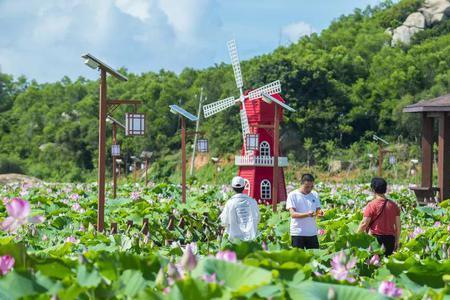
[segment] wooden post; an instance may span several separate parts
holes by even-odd
[[[185,120],[183,117],[179,117],[181,118],[181,124],[182,146],[182,203],[186,203],[186,154],[185,135],[186,135],[185,130]]]
[[[127,158],[124,154],[123,159],[124,157],[124,172],[125,182],[127,178]]]
[[[118,223],[115,222],[111,223],[111,234],[117,234],[117,224]]]
[[[144,235],[146,235],[149,231],[149,222],[148,218],[144,218],[143,221],[143,225],[142,230],[141,230]]]
[[[433,185],[432,181],[433,177],[432,178],[433,170],[433,143],[434,137],[433,127],[434,119],[430,117],[427,117],[426,113],[422,113],[422,142],[421,140],[422,146],[422,167],[421,186],[431,188]]]
[[[278,186],[279,170],[278,166],[279,148],[279,118],[278,113],[279,107],[274,103],[275,112],[274,115],[274,150],[273,148],[274,156],[273,176],[272,195],[272,208],[273,212],[276,212],[277,208],[278,192]]]
[[[100,92],[99,115],[99,134],[98,157],[98,201],[97,224],[97,228],[99,232],[103,232],[104,228],[104,217],[105,195],[105,166],[106,144],[106,128],[107,102],[107,94],[106,71],[102,68],[100,68],[101,73],[100,86]]]
[[[197,143],[198,133],[201,115],[202,100],[203,94],[203,88],[202,86],[199,101],[198,111],[197,115],[197,119],[196,123],[194,140],[193,145],[193,150],[191,159],[190,172],[190,176],[193,176],[194,171],[195,155],[197,147]]]
[[[116,197],[117,177],[116,172],[117,174],[116,167],[116,156],[114,156],[112,157],[113,161],[113,199],[117,198]],[[113,145],[116,145],[116,124],[114,121],[112,125],[113,127]]]
[[[133,225],[133,221],[131,220],[127,220],[126,225],[127,223],[127,230],[129,230]]]
[[[136,165],[136,160],[134,160],[133,165],[133,184],[137,183],[136,182],[136,170],[137,172],[136,168],[137,164]]]
[[[168,227],[167,225],[167,230],[171,231],[174,230],[175,222],[174,224],[175,220],[175,217],[172,215],[170,215],[169,218]]]
[[[148,162],[148,158],[146,158],[145,161],[145,185],[146,187],[148,183],[147,176]]]
[[[378,141],[378,157],[379,155],[378,162],[378,176],[381,177],[382,177],[382,171],[383,155],[383,151],[381,141]]]
[[[450,159],[449,155],[450,145],[450,119],[444,111],[440,116],[439,120],[439,124],[438,155],[438,177],[440,192],[440,202],[450,198]]]

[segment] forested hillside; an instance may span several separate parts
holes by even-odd
[[[411,45],[390,46],[390,36],[385,29],[396,27],[422,3],[417,0],[405,0],[395,4],[386,2],[377,7],[355,10],[353,14],[336,19],[327,30],[304,38],[287,47],[280,47],[272,53],[243,62],[244,86],[249,89],[280,79],[282,86],[282,97],[298,111],[286,115],[283,131],[284,151],[300,161],[306,161],[307,151],[313,151],[313,161],[318,164],[326,160],[333,152],[345,149],[362,140],[369,140],[373,133],[395,140],[400,136],[406,141],[412,141],[419,135],[417,118],[401,113],[403,106],[421,99],[446,93],[450,90],[450,21],[443,22],[416,35]],[[0,73],[0,172],[20,171],[45,179],[71,181],[84,180],[93,174],[96,165],[97,153],[98,82],[79,78],[72,82],[68,77],[54,83],[39,84],[30,79],[14,77]],[[142,99],[144,104],[138,110],[147,113],[147,134],[145,138],[125,138],[121,132],[118,137],[124,152],[137,155],[143,150],[154,151],[158,159],[178,151],[181,138],[176,134],[179,124],[175,116],[169,112],[169,104],[177,103],[192,112],[196,111],[201,86],[209,102],[238,94],[230,64],[219,64],[203,70],[185,69],[179,74],[164,70],[134,75],[121,68],[130,81],[122,83],[112,78],[108,79],[108,97],[112,99]],[[240,124],[237,105],[234,109],[201,122],[201,128],[209,139],[212,155],[237,152],[241,144]],[[121,108],[113,114],[120,120],[128,108]],[[107,139],[111,143],[111,129]]]

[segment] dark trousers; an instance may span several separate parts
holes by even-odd
[[[392,254],[394,250],[395,246],[395,236],[391,235],[374,235],[376,238],[379,244],[384,246],[385,250],[385,255],[388,256]]]
[[[319,244],[318,240],[317,235],[315,236],[291,236],[292,242],[292,247],[300,248],[305,249],[317,249],[319,248]]]

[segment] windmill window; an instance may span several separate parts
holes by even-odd
[[[249,180],[245,179],[244,191],[248,192],[247,193],[247,195],[250,195],[250,184]]]
[[[269,180],[266,179],[262,181],[261,184],[260,189],[261,187],[261,199],[265,200],[270,199],[271,199],[271,185]]]
[[[270,146],[268,142],[264,141],[262,143],[261,141],[260,148],[260,156],[270,156]]]

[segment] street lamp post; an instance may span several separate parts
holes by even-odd
[[[278,195],[278,190],[279,168],[279,161],[278,163],[279,157],[279,126],[280,118],[279,114],[281,109],[285,109],[289,111],[294,112],[295,110],[286,104],[282,102],[276,98],[268,94],[262,93],[262,99],[267,103],[274,103],[274,123],[273,128],[274,132],[273,136],[274,140],[274,155],[273,178],[272,201],[272,209],[274,213],[277,209]]]
[[[100,233],[104,231],[104,219],[105,197],[105,185],[106,151],[106,123],[108,112],[108,106],[112,107],[112,111],[121,104],[133,104],[137,105],[141,101],[135,101],[113,100],[107,101],[107,80],[106,82],[107,73],[119,80],[124,81],[129,80],[125,76],[119,73],[102,61],[88,53],[82,56],[86,65],[93,69],[97,69],[100,70],[100,84],[99,107],[99,133],[98,156],[98,200],[97,223],[97,229]],[[135,114],[138,119],[139,117],[139,122],[134,122],[134,116],[132,116],[131,135],[143,135],[144,118],[143,114]],[[139,128],[133,128],[136,123]],[[113,157],[113,164],[115,164],[115,157]],[[117,171],[114,169],[113,174]]]
[[[388,145],[389,143],[385,140],[375,135],[373,135],[373,139],[378,142],[378,176],[381,177],[382,177],[382,167],[384,156],[384,154],[390,152],[388,151],[383,149],[383,144]]]
[[[170,111],[174,114],[175,114],[179,116],[181,120],[181,135],[182,157],[182,203],[186,203],[186,145],[185,141],[186,137],[186,124],[185,119],[189,119],[191,121],[197,121],[197,117],[193,115],[177,105],[170,105]]]
[[[143,151],[140,156],[140,158],[144,160],[145,164],[145,186],[147,186],[148,182],[147,176],[148,170],[148,163],[153,154],[153,152],[145,151]]]
[[[97,224],[97,231],[104,232],[104,218],[105,196],[105,166],[106,144],[106,126],[107,104],[107,83],[106,81],[107,73],[122,81],[127,81],[128,79],[101,61],[90,54],[85,54],[81,57],[85,59],[85,64],[91,68],[100,70],[100,85],[99,108],[99,134],[98,157],[98,201]]]

